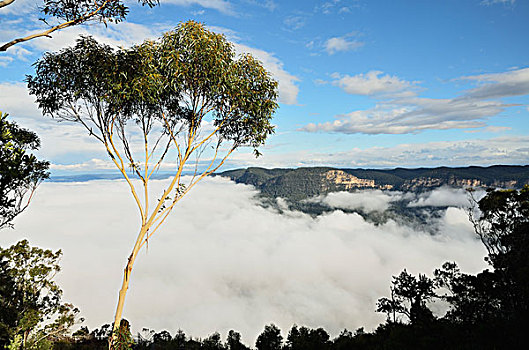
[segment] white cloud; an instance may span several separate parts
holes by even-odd
[[[408,204],[409,207],[426,207],[424,206],[442,207],[446,206],[462,208],[468,208],[470,205],[469,197],[465,189],[445,187],[441,187],[432,191],[419,194],[417,198]],[[483,191],[479,191],[475,194],[475,198],[480,199],[484,196],[485,192]]]
[[[405,268],[412,273],[430,273],[445,261],[457,261],[465,272],[477,272],[486,266],[483,260],[485,250],[475,236],[463,210],[457,209],[449,210],[439,222],[441,232],[436,236],[391,222],[378,226],[367,223],[359,216],[338,211],[315,218],[301,213],[292,212],[282,215],[258,205],[254,189],[219,178],[213,178],[201,183],[181,202],[163,228],[150,240],[148,249],[140,252],[132,277],[124,315],[132,324],[134,330],[146,327],[174,332],[180,328],[194,336],[204,336],[216,330],[224,334],[231,328],[241,332],[246,343],[252,345],[265,324],[275,322],[285,333],[294,323],[315,327],[323,327],[335,336],[344,328],[353,329],[364,326],[369,330],[384,320],[384,315],[374,312],[376,300],[388,294],[391,277]],[[63,250],[62,269],[58,279],[65,292],[64,299],[78,306],[91,329],[112,320],[123,267],[138,229],[136,210],[126,184],[121,181],[95,181],[86,183],[43,183],[32,205],[15,223],[16,231],[4,232],[0,237],[1,246],[5,246],[25,237],[34,245]],[[154,194],[163,188],[164,181],[153,181]]]
[[[360,74],[355,76],[333,74],[334,79],[333,85],[337,85],[349,93],[372,96],[379,93],[378,97],[384,99],[371,109],[354,111],[344,115],[335,116],[334,121],[306,125],[302,130],[312,132],[321,131],[351,134],[355,133],[374,134],[398,134],[415,133],[425,130],[438,130],[480,128],[487,127],[486,120],[501,113],[506,109],[520,104],[509,104],[501,102],[501,98],[525,95],[529,94],[529,68],[501,73],[462,77],[456,80],[465,80],[480,83],[478,87],[466,91],[454,98],[437,99],[431,98],[417,97],[415,92],[411,90],[411,83],[387,75],[379,78],[380,72],[372,71],[364,75]]]
[[[242,0],[242,2],[258,7],[263,8],[271,12],[274,12],[278,7],[278,3],[274,0]]]
[[[330,1],[326,1],[319,5],[315,7],[315,12],[320,12],[326,15],[332,14],[332,13],[336,12],[339,14],[348,13],[352,12],[353,8],[362,7],[358,0],[347,1],[337,0],[332,0]]]
[[[367,212],[382,212],[388,209],[392,202],[402,199],[402,193],[394,191],[368,190],[353,192],[334,192],[308,200],[310,201],[321,202],[335,209],[361,210]]]
[[[516,1],[517,0],[482,0],[480,4],[483,5],[488,6],[496,4],[510,5],[514,5]]]
[[[303,131],[315,132],[319,131],[334,132],[349,134],[359,133],[368,134],[400,134],[415,133],[425,130],[437,130],[458,129],[477,128],[486,126],[482,119],[499,114],[508,106],[499,102],[489,101],[475,101],[469,100],[413,98],[401,106],[379,104],[372,109],[355,111],[345,115],[337,116],[334,121],[316,124],[311,123],[302,128]]]
[[[0,110],[14,117],[25,117],[39,115],[41,114],[34,102],[34,98],[30,96],[25,84],[23,83],[18,83],[0,82]]]
[[[493,126],[487,126],[489,127],[485,128],[485,131],[495,133],[499,133],[507,131],[512,129],[511,127]]]
[[[180,6],[190,6],[197,5],[208,9],[212,9],[228,15],[234,15],[236,14],[231,3],[229,1],[221,0],[168,0],[161,2],[162,5],[166,3],[172,4]]]
[[[526,95],[529,94],[529,68],[524,68],[522,69],[515,70],[499,73],[478,75],[462,77],[461,80],[466,80],[475,81],[482,84],[481,85],[466,92],[463,98],[487,99]]]
[[[383,212],[389,209],[393,202],[401,202],[408,207],[412,208],[419,207],[447,207],[460,208],[466,210],[470,207],[470,198],[466,189],[443,186],[432,190],[419,193],[384,190],[375,190],[369,189],[352,192],[332,192],[324,195],[311,198],[306,201],[310,202],[323,203],[334,209],[359,210],[367,213],[374,212]],[[486,195],[486,190],[478,189],[473,194],[474,198],[478,201]]]
[[[412,83],[401,79],[396,76],[391,76],[388,74],[383,75],[383,72],[374,70],[364,74],[360,74],[352,76],[348,75],[341,75],[337,73],[333,73],[331,77],[335,79],[332,84],[341,88],[346,92],[350,94],[367,95],[385,94],[401,92],[408,89],[412,86]]]
[[[106,26],[100,24],[75,26],[54,32],[48,37],[42,37],[27,41],[13,46],[8,49],[5,54],[12,57],[23,58],[35,53],[39,53],[43,51],[56,51],[66,46],[73,44],[79,35],[92,35],[97,39],[111,45],[118,46],[129,46],[135,43],[139,43],[148,38],[154,39],[162,34],[163,30],[171,29],[158,24],[145,26],[126,21],[118,24],[108,22]],[[38,7],[42,4],[37,4],[33,1],[22,1],[20,11],[14,11],[12,15],[16,15],[15,19],[9,22],[9,30],[2,30],[0,33],[0,41],[3,43],[18,38],[41,32],[48,29],[39,19],[39,12]],[[20,1],[16,0],[15,4]]]
[[[90,35],[99,41],[115,47],[126,47],[140,43],[147,39],[155,39],[161,36],[163,32],[173,28],[162,25],[154,25],[146,26],[127,21],[119,24],[109,23],[106,27],[102,25],[84,26],[76,26],[55,32],[49,37],[38,38],[10,47],[6,52],[4,57],[10,57],[23,60],[31,55],[45,51],[58,51],[65,47],[74,45],[80,35]],[[41,23],[34,18],[30,18],[29,20],[21,24],[17,24],[15,30],[8,34],[4,33],[0,35],[0,41],[5,42],[14,38],[42,32]]]
[[[274,153],[266,152],[257,159],[250,154],[236,152],[232,156],[230,162],[224,169],[231,168],[255,166],[274,168],[274,167],[282,167],[323,166],[350,167],[372,167],[379,168],[402,167],[419,167],[424,166],[433,167],[442,165],[453,166],[461,166],[476,165],[487,166],[497,164],[526,164],[529,157],[529,136],[520,137],[501,137],[486,139],[401,144],[389,147],[352,148],[348,151],[325,153],[312,149],[295,152]]]
[[[236,42],[241,40],[240,36],[239,35],[236,31],[224,27],[214,26],[206,26],[208,30],[210,30],[217,33],[223,34],[226,38],[228,40],[232,42]]]
[[[273,0],[266,0],[263,5],[266,8],[270,11],[274,11],[277,7],[278,6],[277,3]]]
[[[7,67],[14,59],[11,57],[0,57],[0,67]]]
[[[94,158],[90,160],[82,163],[72,164],[51,164],[49,169],[54,172],[56,171],[81,172],[87,173],[96,171],[95,172],[103,170],[116,170],[115,165],[111,161],[107,159],[103,160],[103,159]]]
[[[287,16],[289,17],[285,18],[283,22],[288,28],[292,30],[296,30],[300,29],[305,26],[306,22],[306,18],[299,16]]]
[[[14,15],[12,14],[21,15],[30,13],[34,13],[38,12],[38,8],[41,4],[41,1],[33,0],[17,0],[9,5],[0,9],[0,15]]]
[[[351,38],[352,34],[340,37],[334,37],[330,38],[325,42],[324,47],[326,51],[330,56],[338,52],[344,52],[356,50],[364,45],[364,43],[353,38]]]
[[[27,88],[24,83],[0,83],[0,110],[10,115],[10,119],[16,122],[22,127],[27,128],[36,133],[41,140],[41,148],[36,154],[45,159],[52,159],[59,156],[89,154],[96,156],[104,157],[105,155],[99,142],[88,136],[88,132],[83,128],[78,125],[70,123],[60,123],[48,117],[44,117],[38,109],[33,97],[29,95]]]

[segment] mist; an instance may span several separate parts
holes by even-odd
[[[355,210],[355,209],[367,212],[382,212],[386,210],[390,207],[391,203],[405,199],[414,198],[412,194],[406,195],[398,191],[386,191],[368,189],[354,192],[332,192],[325,195],[315,197],[307,200],[309,202],[317,202],[325,204],[330,207],[336,209],[344,209]]]
[[[265,324],[276,323],[285,335],[293,324],[324,328],[334,337],[345,328],[352,330],[362,326],[371,331],[386,317],[374,311],[377,299],[388,295],[391,278],[405,268],[412,273],[425,273],[429,275],[445,261],[456,261],[464,272],[473,273],[484,269],[486,252],[474,233],[463,208],[451,205],[433,224],[439,227],[436,235],[390,220],[381,226],[366,222],[360,215],[336,210],[316,217],[283,208],[280,214],[276,209],[261,205],[257,190],[250,186],[236,184],[222,177],[206,179],[181,200],[161,230],[149,240],[148,248],[140,252],[133,271],[124,313],[135,332],[145,327],[159,331],[165,329],[173,333],[180,328],[193,337],[204,337],[218,330],[224,338],[229,329],[239,330],[245,343],[252,345]],[[63,299],[78,306],[90,329],[112,322],[122,278],[122,272],[139,229],[139,215],[125,182],[116,180],[73,183],[42,183],[30,207],[15,222],[15,230],[4,230],[0,236],[0,244],[5,247],[25,237],[32,245],[63,250],[62,270],[56,279],[64,291]],[[367,210],[384,210],[394,199],[409,195],[367,191],[354,193],[354,198],[336,194],[326,198],[335,207],[361,207]],[[431,193],[412,199],[419,206],[442,202],[444,195]],[[157,180],[153,183],[155,195],[162,189],[166,181]]]

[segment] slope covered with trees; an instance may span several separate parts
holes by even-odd
[[[265,196],[286,198],[293,200],[299,200],[334,191],[353,190],[366,188],[421,191],[442,186],[469,187],[481,187],[520,188],[529,183],[529,165],[519,166],[496,165],[488,167],[479,167],[475,166],[456,168],[445,167],[408,169],[400,168],[386,170],[370,169],[341,169],[326,167],[320,167],[285,169],[250,168],[227,171],[217,174],[229,178],[238,183],[250,184],[259,189]],[[341,172],[340,176],[326,176],[331,172]],[[355,178],[362,180],[371,180],[375,183],[360,180],[355,184]],[[350,180],[351,185],[347,186],[346,180]]]

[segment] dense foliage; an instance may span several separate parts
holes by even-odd
[[[23,211],[28,205],[38,185],[50,175],[47,171],[49,166],[49,162],[39,160],[32,154],[29,151],[37,150],[40,145],[40,140],[36,134],[28,130],[21,128],[15,123],[7,120],[8,115],[0,113],[0,229],[12,226],[13,219]]]
[[[62,254],[60,250],[55,252],[30,246],[28,240],[23,240],[6,249],[0,249],[0,347],[9,346],[13,349],[24,348],[37,348],[41,349],[51,347],[51,342],[64,336],[75,323],[79,312],[72,304],[61,303],[62,291],[54,280],[56,273],[60,270],[59,261]]]
[[[123,156],[136,170],[140,161],[133,157],[128,125],[137,125],[137,131],[148,141],[153,141],[153,149],[148,153],[152,156],[157,148],[164,156],[173,143],[191,141],[187,154],[184,146],[178,147],[179,157],[187,157],[204,145],[198,137],[207,117],[211,117],[213,135],[217,138],[216,150],[222,145],[232,149],[241,146],[259,147],[274,130],[270,122],[277,107],[277,84],[259,62],[248,54],[236,58],[233,47],[222,35],[211,32],[198,23],[189,20],[156,41],[147,41],[140,45],[127,49],[114,50],[90,37],[81,37],[75,46],[64,49],[58,53],[48,53],[35,64],[37,74],[27,77],[29,92],[37,97],[37,101],[44,114],[62,120],[79,123],[92,135],[104,144],[113,157],[117,157],[113,142],[118,138],[123,147]],[[179,139],[185,133],[185,139]]]

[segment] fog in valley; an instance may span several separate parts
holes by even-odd
[[[375,191],[364,191],[353,193],[335,193],[311,199],[324,203],[335,210],[316,217],[287,209],[283,201],[281,210],[263,205],[254,187],[234,183],[224,178],[207,178],[181,200],[161,230],[155,234],[136,261],[124,313],[135,332],[145,327],[159,331],[165,329],[173,333],[180,328],[190,335],[201,338],[217,330],[224,336],[230,328],[242,333],[244,343],[251,344],[266,324],[273,322],[285,332],[294,324],[325,328],[334,337],[344,328],[352,330],[361,327],[371,330],[384,320],[385,315],[374,312],[377,298],[389,295],[390,278],[406,268],[410,273],[431,273],[445,261],[456,261],[464,272],[474,273],[486,267],[483,257],[487,253],[473,231],[464,208],[469,203],[465,191],[445,188],[421,194]],[[64,292],[63,300],[75,303],[90,329],[112,322],[124,267],[140,226],[137,210],[125,182],[105,180],[74,183],[45,182],[40,187],[32,204],[15,222],[15,230],[5,231],[0,238],[0,245],[4,247],[26,237],[33,246],[63,250],[62,270],[57,279]],[[432,219],[436,234],[392,220],[376,225],[357,214],[342,210],[359,209],[370,212],[387,210],[394,202],[404,200],[410,208],[449,207]],[[167,181],[155,180],[152,193],[159,196]]]

